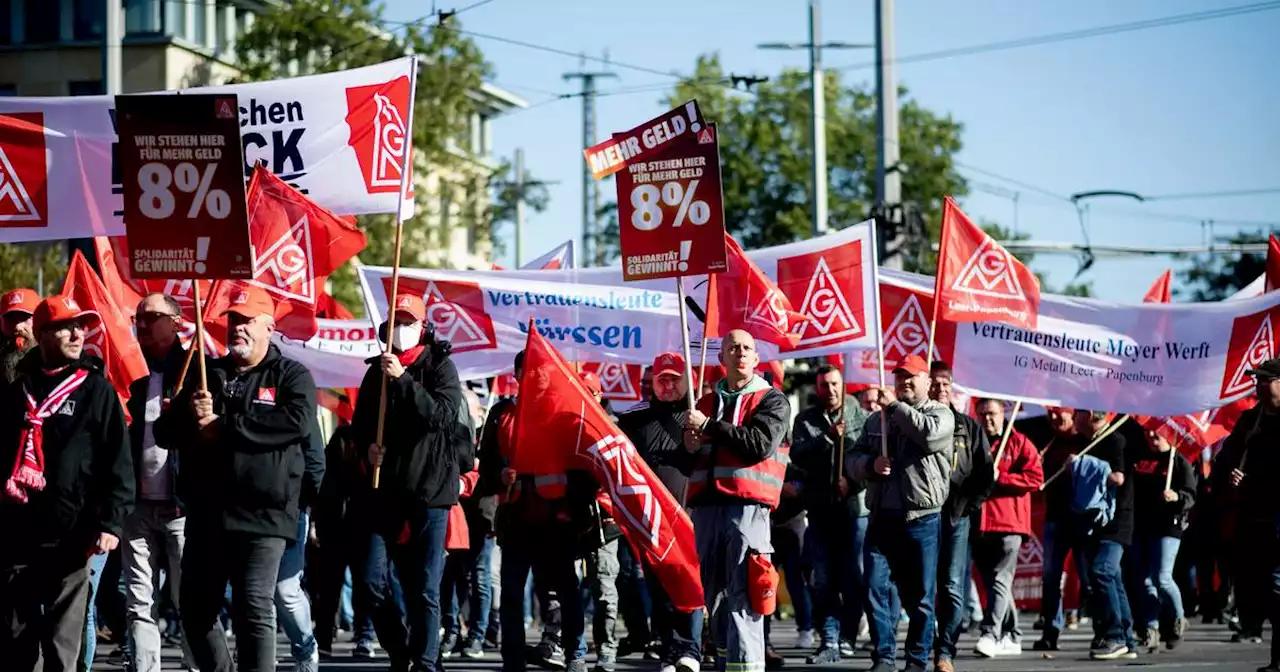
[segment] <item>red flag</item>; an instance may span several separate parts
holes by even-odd
[[[637,453],[632,444],[584,388],[579,377],[556,350],[534,329],[529,329],[521,387],[524,391],[516,408],[516,450],[511,466],[519,472],[533,474],[562,474],[569,469],[590,469],[609,496],[615,516],[632,547],[647,558],[676,608],[687,613],[705,606],[693,528],[689,517]]]
[[[355,319],[353,314],[340,302],[333,297],[322,289],[316,303],[316,314],[317,318],[347,320]]]
[[[494,378],[491,384],[490,390],[490,394],[495,396],[502,397],[515,396],[518,391],[518,383],[513,374],[505,373]]]
[[[247,283],[266,289],[275,301],[277,330],[290,338],[311,339],[317,331],[317,304],[326,277],[366,247],[365,235],[350,222],[317,205],[259,164],[255,169],[248,188],[247,199],[251,238],[255,253],[255,277]],[[235,283],[220,281],[211,289],[205,312],[206,321],[217,321],[226,309],[226,302]]]
[[[951,198],[946,197],[944,207],[935,293],[939,299],[935,304],[935,318],[955,322],[1001,321],[1027,329],[1035,329],[1040,295],[1039,281],[1030,270],[977,226],[962,212]]]
[[[122,274],[117,257],[109,238],[100,236],[94,238],[94,247],[103,283],[116,306],[130,315],[134,314],[143,297],[126,279],[127,276]]]
[[[1143,298],[1143,302],[1162,303],[1171,303],[1171,295],[1172,270],[1168,269],[1154,282]]]
[[[1265,269],[1264,293],[1272,291],[1276,289],[1280,289],[1280,239],[1274,233],[1269,236],[1269,243]]]
[[[1251,395],[1237,400],[1219,408],[1186,415],[1165,418],[1144,416],[1137,416],[1137,419],[1144,429],[1155,431],[1169,442],[1175,449],[1190,459],[1194,459],[1204,447],[1210,446],[1228,436],[1243,412],[1256,404],[1256,397]]]
[[[732,236],[725,234],[727,268],[720,277],[710,274],[707,298],[707,321],[703,329],[707,338],[719,338],[732,329],[744,330],[756,338],[786,349],[793,347],[797,339],[793,329],[806,321],[804,315],[795,311],[786,295],[747,256]]]
[[[81,252],[77,250],[69,266],[61,293],[72,296],[82,307],[97,311],[101,318],[99,325],[85,334],[85,352],[102,360],[106,376],[117,392],[123,405],[129,398],[129,386],[136,380],[149,375],[148,367],[135,337],[129,318],[133,312],[124,310],[111,297],[122,288],[109,289],[93,270]]]

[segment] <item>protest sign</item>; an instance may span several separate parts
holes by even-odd
[[[395,213],[402,201],[407,215],[412,215],[411,180],[404,199],[398,194],[401,159],[407,147],[410,79],[415,73],[408,57],[373,66],[282,80],[190,89],[181,94],[232,94],[238,98],[237,116],[243,155],[242,176],[247,179],[258,162],[326,209],[340,215]],[[9,160],[13,192],[0,192],[0,243],[123,235],[123,171],[112,161],[117,149],[116,114],[112,95],[46,98],[0,97],[0,150]],[[57,198],[49,196],[47,185],[58,185]],[[170,97],[177,92],[156,92],[155,97]]]
[[[725,230],[717,132],[714,124],[708,124],[701,131],[671,145],[651,160],[633,163],[616,175],[619,233],[624,279],[628,281],[721,273],[726,267]]]
[[[584,150],[584,156],[592,172],[594,179],[600,179],[613,174],[634,163],[646,161],[664,151],[669,145],[690,133],[700,133],[704,123],[696,100],[691,100],[682,105],[629,131],[613,134],[612,138]]]
[[[246,279],[252,277],[253,267],[242,169],[243,163],[236,95],[199,94],[174,96],[129,95],[116,97],[116,120],[121,141],[118,161],[123,175],[124,217],[129,245],[131,275],[138,279],[159,278],[169,279],[208,278]]]

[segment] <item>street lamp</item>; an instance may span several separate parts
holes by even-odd
[[[813,153],[811,169],[811,177],[813,193],[812,216],[812,235],[816,237],[825,233],[827,228],[827,181],[825,131],[825,95],[821,56],[822,49],[853,49],[870,48],[875,45],[850,43],[837,41],[820,42],[819,0],[809,0],[809,42],[771,42],[758,44],[758,48],[772,50],[808,50],[810,59],[809,68],[811,91],[811,132]]]

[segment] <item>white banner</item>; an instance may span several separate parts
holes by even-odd
[[[932,359],[951,362],[956,382],[975,395],[1018,398],[1038,404],[1160,416],[1182,415],[1220,407],[1253,391],[1253,381],[1246,371],[1277,355],[1276,324],[1280,314],[1280,292],[1213,303],[1163,304],[1146,303],[1120,304],[1091,299],[1042,294],[1037,330],[1029,331],[1000,323],[938,324]],[[885,324],[885,356],[887,363],[905,354],[927,354],[933,278],[883,269],[881,291]],[[873,353],[864,351],[846,359],[846,373],[854,382],[874,382]]]
[[[235,93],[238,99],[246,179],[257,161],[323,206],[341,215],[396,212],[402,158],[410,137],[406,130],[412,58],[403,58],[378,65],[333,73],[273,81],[191,89],[201,93]],[[112,160],[115,147],[114,100],[110,95],[56,98],[0,98],[0,242],[36,241],[125,234],[122,220],[122,178]],[[411,214],[412,199],[404,203]]]

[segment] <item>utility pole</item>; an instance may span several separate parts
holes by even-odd
[[[514,238],[515,268],[521,268],[523,263],[522,237],[525,217],[525,202],[524,155],[523,148],[515,149],[514,169],[515,173],[514,182],[516,200],[515,205],[515,225]]]
[[[877,153],[876,175],[877,179],[876,208],[885,226],[878,231],[880,263],[886,268],[903,269],[904,226],[905,219],[901,201],[901,174],[898,123],[898,103],[894,63],[893,0],[876,0],[875,23],[876,27]]]
[[[825,89],[821,55],[823,49],[850,49],[865,48],[871,45],[852,44],[843,42],[820,42],[820,0],[809,0],[808,14],[809,22],[809,41],[805,43],[770,42],[757,45],[759,49],[806,50],[809,56],[809,71],[811,91],[811,108],[810,121],[812,156],[811,161],[811,236],[816,237],[825,234],[828,229],[828,178],[825,133]]]
[[[579,66],[584,70],[564,74],[563,79],[567,81],[577,79],[581,80],[582,86],[581,93],[583,108],[583,131],[582,148],[588,148],[595,144],[596,133],[595,122],[596,84],[597,78],[617,78],[616,74],[603,71],[586,71],[584,58]],[[593,239],[597,229],[598,201],[598,192],[589,166],[583,161],[583,219],[582,238],[583,258],[600,264],[598,247]]]

